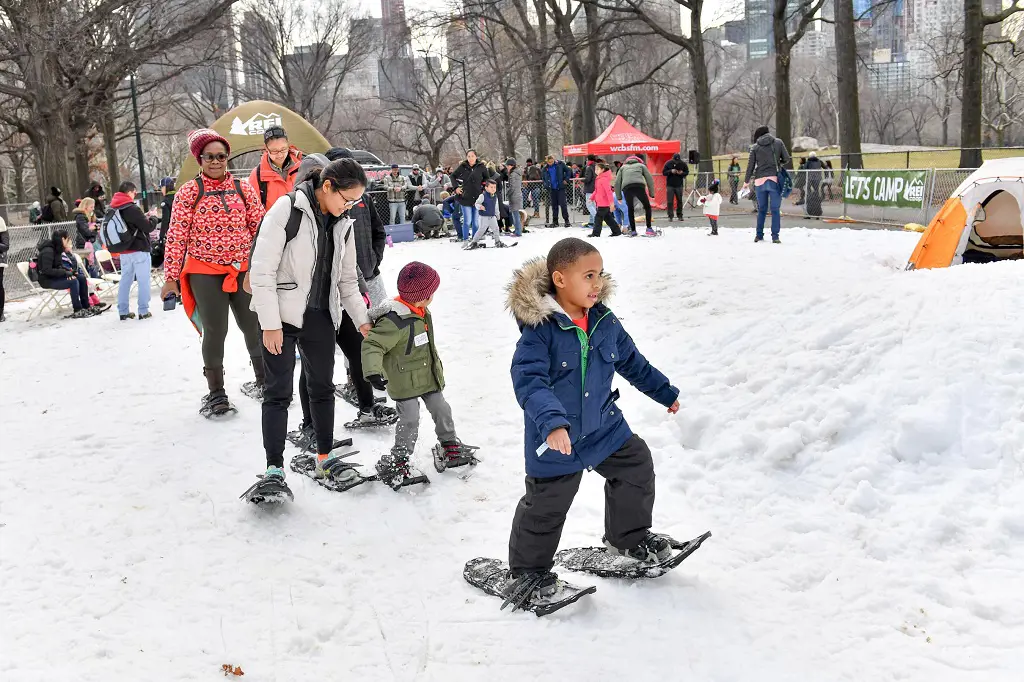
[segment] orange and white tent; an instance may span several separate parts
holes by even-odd
[[[1024,229],[1021,224],[1024,208],[1024,156],[987,161],[968,177],[953,193],[925,230],[910,258],[907,269],[937,268],[966,263],[981,263],[1024,258]]]

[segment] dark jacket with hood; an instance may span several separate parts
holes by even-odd
[[[37,245],[37,272],[40,286],[45,288],[55,281],[73,277],[74,273],[65,267],[62,260],[64,249],[61,241],[53,238],[44,238]]]
[[[584,177],[583,190],[585,194],[590,194],[595,191],[596,171],[596,161],[588,161],[584,173]]]
[[[663,174],[666,178],[666,185],[673,187],[680,187],[685,185],[686,178],[689,173],[689,167],[679,154],[675,154],[671,160],[667,162],[663,168]],[[682,174],[675,174],[670,171],[677,170],[683,171]]]
[[[149,234],[152,229],[152,225],[141,209],[133,201],[129,195],[121,192],[116,192],[111,199],[110,208],[119,210],[122,218],[127,225],[135,230],[135,235],[131,243],[120,253],[139,252],[151,252],[151,247]]]
[[[458,166],[451,176],[456,188],[461,187],[463,192],[459,195],[459,203],[463,206],[473,206],[483,190],[483,182],[489,176],[489,172],[485,164],[479,160],[471,167],[466,159]]]
[[[53,216],[52,222],[65,222],[69,220],[67,204],[61,197],[59,190],[55,193],[54,190],[57,188],[51,188],[51,192],[45,202],[49,206]]]
[[[544,167],[542,176],[545,188],[555,190],[559,190],[564,189],[566,183],[570,178],[570,171],[563,161],[557,159],[554,163]]]
[[[745,184],[757,179],[778,175],[779,168],[791,162],[791,158],[782,141],[776,138],[769,133],[763,133],[751,147],[746,169]]]
[[[680,394],[666,377],[646,360],[605,302],[613,294],[614,282],[604,274],[604,288],[598,301],[588,314],[588,333],[577,327],[549,293],[550,281],[545,257],[529,260],[516,272],[508,289],[507,306],[517,320],[521,333],[512,361],[511,376],[517,400],[524,411],[526,473],[534,477],[553,477],[593,469],[624,445],[633,435],[616,402],[620,394],[612,389],[613,378],[618,373],[647,396],[669,408]],[[547,435],[559,428],[567,428],[572,445],[572,456],[546,448]]]
[[[101,184],[95,183],[86,191],[85,196],[88,197],[93,198],[95,202],[94,215],[101,217],[105,214],[106,208],[106,204],[103,198],[106,195]]]
[[[821,160],[816,157],[812,157],[807,159],[804,169],[806,172],[806,178],[808,185],[818,184],[822,181],[824,165]]]
[[[162,198],[160,205],[161,216],[160,221],[160,234],[159,239],[162,243],[165,239],[170,225],[172,210],[175,195],[175,191],[170,191]]]

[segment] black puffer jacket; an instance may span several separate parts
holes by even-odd
[[[348,210],[348,216],[354,220],[355,241],[357,264],[365,279],[372,279],[380,275],[379,266],[382,261],[386,244],[387,235],[378,213],[370,202],[368,197],[364,196],[360,202]]]
[[[746,169],[745,183],[749,183],[753,179],[758,179],[777,175],[779,167],[790,163],[791,158],[782,140],[776,138],[769,133],[764,133],[750,148],[750,153]]]
[[[94,242],[98,233],[89,228],[89,218],[82,211],[75,211],[73,214],[77,230],[74,241],[75,249],[84,249],[86,242]]]
[[[63,244],[50,238],[45,238],[38,243],[37,270],[40,285],[45,287],[54,281],[72,277],[73,273],[64,267],[62,262]]]
[[[452,175],[452,179],[456,184],[456,188],[461,187],[463,192],[459,197],[459,203],[463,206],[473,206],[483,190],[483,182],[490,175],[486,165],[479,160],[471,167],[465,159],[457,168]]]
[[[585,194],[590,194],[595,191],[596,175],[596,162],[588,162],[584,172],[584,177],[583,190]]]
[[[689,168],[686,162],[679,158],[673,158],[666,163],[663,168],[663,174],[666,178],[666,182],[667,186],[676,187],[681,187],[685,185],[686,178],[689,173]],[[683,171],[682,174],[675,174],[670,172],[673,170],[678,170]]]

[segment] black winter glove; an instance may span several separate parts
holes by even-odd
[[[366,380],[370,383],[372,387],[378,390],[382,391],[386,390],[387,381],[382,375],[378,374],[367,376]]]

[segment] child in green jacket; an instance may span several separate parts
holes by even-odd
[[[398,414],[394,448],[377,463],[376,468],[381,481],[396,489],[411,478],[409,464],[417,439],[419,428],[420,399],[425,404],[433,419],[442,452],[438,454],[444,461],[438,464],[438,470],[473,463],[472,448],[463,445],[457,437],[451,409],[442,393],[444,386],[443,368],[434,340],[432,319],[428,308],[440,283],[438,273],[428,265],[412,261],[402,269],[398,278],[399,297],[370,312],[375,324],[362,344],[362,367],[365,378],[378,390],[386,390],[395,401]]]

